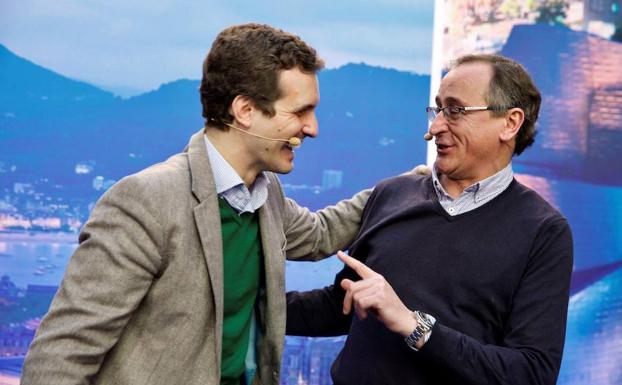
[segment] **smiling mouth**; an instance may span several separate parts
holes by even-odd
[[[440,156],[448,155],[453,147],[452,145],[448,145],[439,143],[437,143],[437,154]]]
[[[293,157],[295,154],[294,148],[293,148],[289,145],[287,144],[283,146],[283,149]]]

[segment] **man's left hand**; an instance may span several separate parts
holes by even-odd
[[[340,250],[337,255],[345,264],[351,268],[360,276],[361,280],[355,282],[346,278],[341,281],[341,286],[346,292],[343,304],[343,314],[349,314],[353,306],[359,318],[365,319],[370,311],[390,330],[406,337],[416,328],[417,322],[410,311],[399,298],[391,286],[382,275],[377,273],[361,262],[349,256]]]

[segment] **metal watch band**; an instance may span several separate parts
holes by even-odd
[[[405,338],[405,342],[412,350],[418,351],[416,345],[420,339],[426,335],[432,328],[436,319],[427,314],[416,310],[412,312],[412,316],[417,320],[417,326],[409,336]]]

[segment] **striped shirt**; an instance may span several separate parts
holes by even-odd
[[[210,164],[214,177],[217,193],[220,197],[225,199],[229,204],[233,208],[240,214],[247,212],[252,213],[259,209],[267,200],[269,180],[263,172],[259,174],[252,185],[248,189],[241,178],[234,169],[224,158],[208,139],[206,134],[204,138]]]
[[[511,161],[507,166],[495,174],[487,178],[468,187],[455,199],[450,196],[443,187],[437,175],[435,167],[432,167],[432,175],[434,187],[441,205],[449,215],[453,216],[465,213],[483,205],[496,197],[508,187],[513,179],[513,173]]]

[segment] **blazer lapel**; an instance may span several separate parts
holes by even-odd
[[[265,330],[267,339],[273,341],[278,341],[283,337],[278,337],[285,333],[285,286],[284,279],[285,261],[283,248],[285,240],[278,223],[270,206],[268,201],[259,209],[259,217],[260,233],[263,247],[265,276],[266,302],[263,314],[264,319],[260,320],[268,329]],[[270,329],[273,325],[277,329]]]
[[[223,252],[220,213],[214,179],[207,154],[202,130],[192,136],[187,150],[192,184],[192,191],[199,203],[194,209],[194,216],[207,266],[209,280],[213,295],[216,323],[215,327],[217,363],[220,367],[222,338],[224,285],[223,278]]]

